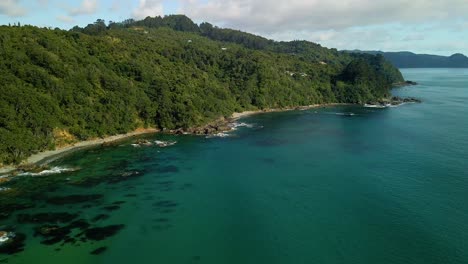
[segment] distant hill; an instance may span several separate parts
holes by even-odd
[[[450,56],[444,56],[424,54],[417,54],[410,52],[405,51],[399,52],[366,51],[353,50],[346,52],[355,53],[362,53],[375,55],[378,54],[382,55],[395,66],[399,68],[468,68],[468,57],[462,54],[458,53],[454,54]]]

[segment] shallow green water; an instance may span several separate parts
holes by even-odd
[[[7,185],[14,190],[23,190],[12,199],[11,193],[0,193],[0,201],[34,205],[34,208],[20,210],[1,220],[0,225],[26,235],[24,251],[11,255],[0,255],[9,263],[214,263],[468,263],[468,117],[468,69],[413,69],[402,71],[406,79],[417,81],[421,85],[395,90],[395,94],[419,97],[423,104],[409,104],[394,108],[378,109],[355,107],[338,107],[258,115],[241,120],[254,126],[240,128],[228,138],[205,138],[189,136],[152,136],[148,139],[177,140],[177,145],[165,148],[151,147],[132,148],[130,139],[115,146],[81,151],[56,161],[52,165],[68,168],[79,168],[79,171],[38,177],[20,177]],[[119,224],[125,225],[123,229],[103,240],[47,245],[40,244],[44,237],[34,235],[33,229],[41,224],[34,223],[18,224],[18,214],[33,214],[42,212],[69,212],[91,224],[90,228]],[[88,202],[59,205],[51,204],[51,197],[72,195],[101,194],[99,199]],[[94,256],[90,252],[102,246],[108,247],[103,253]],[[92,221],[99,214],[109,215],[107,219]],[[74,228],[69,237],[77,236],[82,230]],[[351,111],[355,116],[341,115]]]

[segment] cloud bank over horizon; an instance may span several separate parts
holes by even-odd
[[[324,46],[342,49],[382,50],[389,51],[407,50],[419,53],[430,53],[448,55],[458,52],[468,53],[468,16],[468,0],[458,0],[435,1],[427,0],[384,0],[380,1],[360,0],[325,1],[321,0],[291,0],[287,1],[265,0],[102,0],[72,0],[65,3],[58,0],[1,0],[0,5],[0,23],[5,24],[16,21],[41,26],[58,26],[62,28],[70,28],[76,25],[84,26],[99,18],[107,20],[119,21],[129,18],[142,19],[148,16],[159,16],[176,13],[185,14],[198,23],[206,21],[218,26],[237,29],[261,35],[277,40],[288,40],[303,39],[319,43]]]

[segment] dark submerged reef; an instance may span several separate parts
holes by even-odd
[[[61,251],[65,245],[72,246],[79,246],[85,243],[93,243],[105,240],[116,235],[124,229],[125,225],[112,222],[112,215],[125,206],[137,206],[133,199],[137,194],[127,192],[132,190],[141,183],[137,180],[146,175],[148,171],[134,169],[133,163],[118,161],[98,172],[88,173],[85,169],[79,172],[65,173],[61,175],[12,177],[8,182],[4,182],[1,186],[8,186],[12,191],[3,193],[0,199],[0,235],[6,232],[11,235],[10,239],[0,245],[0,255],[14,255],[27,249],[29,235],[40,238],[39,242],[45,246],[53,246],[55,251]],[[167,161],[164,155],[157,159],[153,184],[144,187],[143,198],[138,201],[147,200],[153,210],[161,213],[160,217],[150,223],[153,230],[165,230],[172,226],[167,214],[174,212],[178,204],[174,201],[165,198],[160,194],[174,189],[174,181],[168,180],[159,180],[160,176],[166,178],[179,171],[178,166],[168,165],[158,165],[161,160]],[[129,198],[132,203],[122,198],[108,201],[103,194],[91,193],[84,188],[94,187],[99,185],[105,189],[111,189],[122,193],[121,197]],[[102,246],[88,253],[92,255],[104,254],[109,248]],[[90,208],[97,213],[93,214],[86,212]],[[181,185],[190,188],[191,184],[186,183]],[[153,195],[156,190],[160,195]],[[66,192],[60,191],[64,188],[68,190]],[[12,225],[4,225],[8,222]]]

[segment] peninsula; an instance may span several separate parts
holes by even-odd
[[[352,54],[322,47],[317,44],[305,41],[278,42],[240,31],[215,27],[208,23],[197,24],[184,15],[172,15],[163,17],[149,17],[140,21],[106,22],[100,19],[84,28],[76,27],[70,30],[43,28],[25,25],[0,26],[0,84],[2,91],[0,95],[0,165],[17,164],[36,153],[71,145],[82,141],[116,135],[150,127],[156,130],[188,130],[208,124],[222,117],[228,117],[237,112],[291,108],[302,106],[341,103],[365,104],[389,97],[392,84],[404,82],[401,72],[380,55]]]

